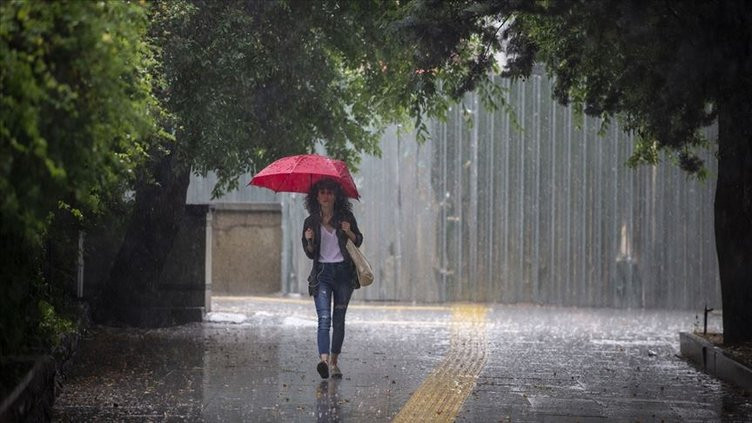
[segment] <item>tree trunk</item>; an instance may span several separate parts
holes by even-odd
[[[745,97],[736,101],[728,101],[719,106],[718,173],[715,201],[715,230],[722,298],[724,342],[730,344],[752,341],[752,124],[752,105]]]
[[[190,178],[190,169],[180,164],[177,153],[173,152],[159,158],[152,166],[150,174],[154,179],[141,178],[136,186],[135,207],[126,231],[125,237],[111,270],[109,279],[103,293],[102,300],[94,315],[98,321],[136,326],[160,326],[149,320],[149,308],[159,307],[161,302],[158,287],[159,278],[177,235],[185,212],[186,196]]]

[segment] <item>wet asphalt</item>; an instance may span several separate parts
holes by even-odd
[[[528,305],[470,305],[477,319],[471,327],[461,321],[470,315],[450,305],[419,305],[352,302],[348,311],[346,339],[339,365],[344,375],[341,380],[322,380],[315,369],[317,363],[315,310],[308,298],[254,297],[215,297],[206,322],[161,329],[125,329],[94,326],[85,336],[55,403],[54,422],[107,421],[305,422],[316,421],[376,422],[398,420],[483,422],[520,421],[752,421],[752,399],[748,393],[706,375],[678,357],[678,332],[696,329],[698,322],[694,312],[563,308]],[[711,319],[711,330],[720,326],[720,318]]]

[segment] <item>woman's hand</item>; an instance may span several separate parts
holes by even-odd
[[[314,233],[313,229],[309,227],[304,232],[304,238],[306,239],[306,243],[305,248],[308,252],[313,253],[315,248],[313,243]]]
[[[351,226],[350,222],[346,221],[342,221],[341,224],[341,229],[354,243],[356,238],[355,234],[351,231]]]

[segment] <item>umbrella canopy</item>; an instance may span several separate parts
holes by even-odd
[[[335,180],[342,186],[345,193],[348,197],[358,199],[359,195],[358,191],[347,167],[343,161],[332,159],[328,157],[316,154],[306,154],[281,158],[267,166],[252,178],[249,185],[264,187],[277,192],[291,192],[308,193],[311,186],[321,179],[328,178]]]

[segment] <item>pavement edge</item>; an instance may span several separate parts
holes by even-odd
[[[699,336],[685,332],[680,332],[680,355],[693,363],[706,373],[719,379],[736,385],[743,388],[752,389],[752,370],[725,354],[723,350]]]

